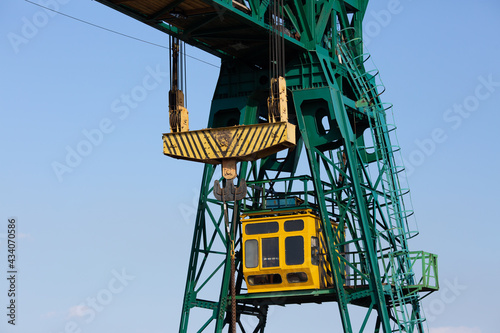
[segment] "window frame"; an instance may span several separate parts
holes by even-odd
[[[295,235],[289,236],[284,238],[285,252],[285,264],[288,266],[302,265],[305,261],[305,243],[303,235]],[[300,253],[296,250],[300,247],[301,250]],[[294,241],[300,239],[300,243]],[[293,248],[289,248],[289,246],[292,247]]]
[[[275,233],[279,232],[279,223],[276,221],[270,221],[268,222],[264,222],[246,223],[245,226],[245,234],[248,235],[263,235]],[[255,231],[250,229],[256,229],[260,226],[263,226],[266,225],[270,227],[272,226],[274,228],[269,228],[268,230],[264,229],[265,230],[259,230]]]
[[[278,237],[273,237],[261,238],[261,253],[260,257],[261,261],[261,268],[271,268],[280,267],[280,237],[276,236]],[[273,247],[267,247],[271,245]],[[273,242],[274,244],[269,243]],[[275,253],[272,252],[275,251]]]
[[[259,241],[256,239],[249,239],[245,241],[245,257],[244,259],[245,263],[245,267],[251,269],[260,267],[259,266]],[[253,259],[252,257],[252,263],[255,263],[255,266],[248,266],[249,261],[248,258],[249,253],[248,246],[248,245],[252,243],[252,244],[255,243],[255,249],[252,249],[256,255],[255,257],[255,254]]]

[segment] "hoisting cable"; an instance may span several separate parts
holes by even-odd
[[[171,52],[170,71],[169,111],[169,119],[171,132],[181,132],[189,130],[188,110],[185,106],[185,99],[183,91],[187,88],[185,76],[186,76],[186,60],[184,43],[180,41],[177,37],[170,36],[169,40]]]
[[[179,125],[178,116],[175,107],[178,103],[178,65],[179,61],[178,60],[179,48],[178,50],[179,45],[176,37],[169,36],[169,42],[171,51],[170,72],[170,82],[169,103],[169,107],[170,111],[169,116],[169,120],[172,131],[177,131]]]
[[[180,43],[181,61],[181,76],[182,81],[181,88],[183,90],[184,94],[184,105],[187,109],[188,104],[187,101],[188,101],[187,88],[187,70],[186,47],[185,42],[181,41]]]
[[[269,122],[286,121],[286,119],[282,119],[281,110],[284,106],[280,106],[281,101],[280,90],[280,82],[284,87],[285,67],[284,20],[283,11],[283,0],[273,0],[270,5],[269,16],[268,18],[270,27],[269,46],[269,65],[270,87],[270,95],[268,104],[269,110]]]

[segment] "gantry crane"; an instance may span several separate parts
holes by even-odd
[[[205,163],[190,257],[179,332],[196,331],[215,330],[264,332],[269,306],[310,303],[337,302],[344,331],[405,332],[424,332],[424,319],[419,300],[438,289],[437,255],[408,249],[408,241],[417,234],[412,223],[413,213],[405,200],[404,169],[399,162],[393,127],[390,123],[390,106],[381,101],[382,90],[377,71],[370,67],[362,42],[362,23],[368,0],[97,0],[102,3],[170,35],[172,55],[169,101],[170,133],[163,134],[164,154],[176,158]],[[190,130],[188,113],[179,79],[179,49],[185,42],[221,58],[221,68],[210,111],[207,129]],[[355,325],[348,304],[365,309],[363,318]],[[308,162],[309,170],[299,174],[301,156]],[[242,320],[249,315],[255,320]]]

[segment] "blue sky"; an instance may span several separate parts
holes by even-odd
[[[22,0],[5,0],[0,6],[0,59],[2,66],[0,102],[0,189],[0,268],[5,272],[7,217],[15,216],[18,221],[18,314],[16,327],[6,324],[6,316],[0,312],[0,331],[59,333],[64,331],[150,333],[177,331],[191,241],[195,206],[203,166],[163,157],[161,134],[167,132],[168,50],[115,34],[48,11]],[[383,99],[394,104],[399,140],[408,171],[412,197],[421,235],[410,244],[413,250],[424,250],[439,254],[441,290],[423,301],[431,333],[499,333],[494,314],[500,294],[496,285],[500,272],[497,237],[500,233],[497,187],[500,183],[498,135],[500,92],[500,20],[500,4],[495,1],[436,1],[382,0],[371,1],[365,21],[366,44],[386,86]],[[71,16],[166,47],[169,37],[92,1],[60,0],[36,0]],[[318,330],[333,330],[338,321],[336,304],[273,309],[269,318],[268,331],[304,331],[314,322]],[[205,128],[218,68],[188,57],[188,104],[191,128]],[[218,66],[219,60],[196,49],[188,48],[189,55]],[[0,280],[0,308],[4,309],[8,301],[6,281]],[[68,167],[54,171],[54,164]],[[74,151],[84,152],[80,158],[74,156]]]

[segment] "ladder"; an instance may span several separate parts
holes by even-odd
[[[350,27],[339,33],[337,49],[342,64],[346,66],[350,78],[354,86],[357,100],[357,106],[362,107],[368,115],[370,129],[371,133],[378,171],[380,175],[380,186],[383,206],[386,212],[385,216],[386,230],[378,231],[379,259],[383,270],[382,279],[391,284],[390,300],[388,304],[391,308],[392,314],[397,320],[398,325],[393,328],[393,332],[408,332],[425,321],[424,316],[414,317],[413,307],[419,307],[417,294],[408,292],[409,286],[416,285],[407,244],[407,240],[417,235],[419,232],[409,231],[408,218],[413,215],[412,209],[406,209],[403,198],[410,191],[402,188],[399,180],[400,174],[405,172],[404,166],[397,164],[393,153],[399,152],[399,146],[391,144],[391,133],[394,137],[396,127],[386,123],[387,113],[393,106],[380,102],[379,96],[385,91],[385,87],[377,81],[378,70],[365,71],[364,65],[370,57],[369,53],[364,53],[354,58],[354,49],[363,46],[360,38],[349,38]],[[383,249],[382,244],[382,238],[390,244],[389,248]]]

